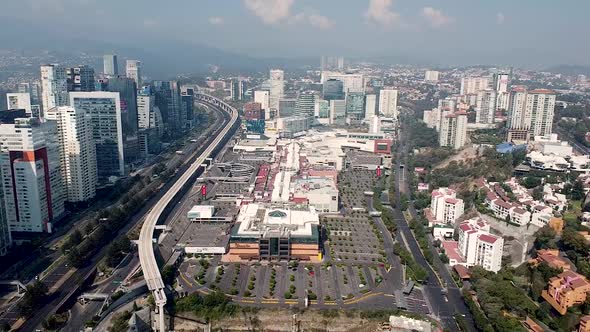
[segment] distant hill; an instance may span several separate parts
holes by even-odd
[[[546,69],[546,71],[554,73],[557,73],[565,75],[573,76],[582,74],[583,75],[590,75],[590,66],[572,65],[558,65]]]

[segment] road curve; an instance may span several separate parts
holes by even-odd
[[[156,259],[153,246],[154,231],[157,223],[163,212],[173,199],[177,195],[198,169],[218,146],[225,143],[225,139],[227,135],[232,129],[238,120],[238,114],[237,110],[215,97],[197,92],[195,99],[218,108],[230,114],[231,118],[214,140],[195,160],[186,171],[162,197],[148,213],[141,229],[138,245],[139,257],[144,278],[147,284],[148,288],[153,294],[155,302],[159,309],[159,331],[165,331],[165,324],[163,312],[163,308],[167,301],[164,289],[165,287]]]

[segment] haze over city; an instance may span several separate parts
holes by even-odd
[[[171,331],[498,332],[590,332],[590,44],[584,38],[590,31],[590,2],[434,0],[2,0],[0,4],[0,332],[34,331],[127,332]]]
[[[171,57],[175,57],[175,52],[189,49],[196,55],[205,47],[226,51],[236,55],[232,61],[240,61],[240,56],[269,58],[280,57],[309,57],[331,52],[351,57],[420,64],[450,65],[469,64],[501,64],[524,65],[538,68],[562,64],[590,65],[587,54],[590,49],[589,43],[574,41],[590,28],[590,23],[584,15],[590,10],[590,3],[583,1],[567,1],[559,3],[552,1],[472,1],[468,0],[446,1],[369,0],[365,1],[339,0],[312,1],[308,0],[252,0],[200,1],[180,0],[173,3],[155,1],[77,0],[5,0],[2,5],[0,38],[6,40],[11,31],[19,31],[19,38],[10,42],[11,47],[32,47],[35,43],[44,48],[87,50],[97,43],[110,44],[114,48],[133,48],[149,51],[165,46]]]

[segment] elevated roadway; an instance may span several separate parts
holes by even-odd
[[[149,289],[153,294],[155,303],[158,307],[159,324],[159,331],[166,331],[166,327],[164,317],[164,306],[167,301],[165,291],[165,287],[154,252],[154,231],[165,210],[173,200],[182,190],[188,184],[192,182],[193,176],[196,173],[207,158],[211,157],[226,143],[228,138],[232,135],[239,124],[237,110],[216,97],[200,93],[195,94],[195,101],[206,105],[210,107],[214,107],[226,112],[230,115],[229,119],[214,136],[215,137],[207,147],[194,161],[185,172],[170,188],[153,207],[148,213],[141,229],[138,245],[139,257],[143,275]]]

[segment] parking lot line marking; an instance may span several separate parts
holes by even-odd
[[[395,297],[395,295],[389,294],[383,294],[384,296],[389,297]]]
[[[180,275],[184,282],[188,284],[189,285],[191,286],[189,287],[194,287],[194,285],[187,279],[186,278],[184,274],[182,272]]]
[[[344,304],[353,304],[374,296],[380,295],[384,294],[381,292],[377,292],[379,293],[368,293],[360,297],[348,300],[347,302],[345,299]]]

